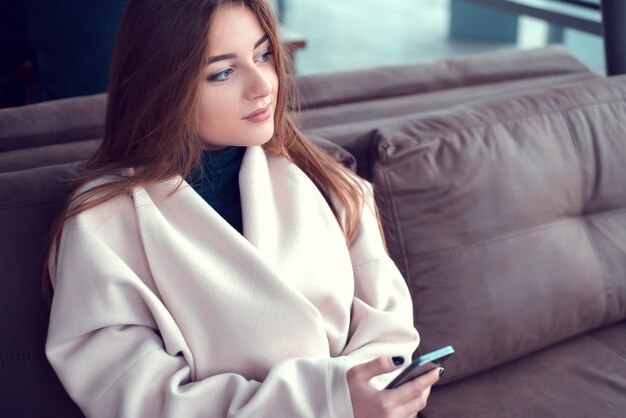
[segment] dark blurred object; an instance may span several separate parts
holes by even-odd
[[[626,61],[624,52],[626,44],[626,2],[622,0],[467,0],[477,4],[495,8],[512,13],[529,16],[543,20],[551,24],[549,38],[550,42],[562,42],[562,28],[571,28],[603,37],[607,75],[613,75],[626,74]]]
[[[19,64],[17,67],[12,67],[12,70],[8,70],[0,75],[0,108],[19,106],[36,102],[38,98],[35,80],[35,76],[32,59]]]
[[[0,76],[5,76],[19,68],[21,64],[28,60],[31,56],[32,52],[29,47],[27,26],[24,14],[22,0],[0,0],[0,50],[2,50],[0,64]]]
[[[607,71],[607,75],[626,74],[626,26],[624,22],[626,18],[626,3],[622,0],[602,0],[601,4],[601,8],[603,20],[603,29],[605,56]]]
[[[599,9],[601,0],[557,0],[566,3],[574,4],[580,6],[585,7],[596,10]]]
[[[0,0],[0,107],[7,107],[36,102],[36,92],[32,62],[33,53],[28,41],[28,33],[22,0]]]
[[[87,2],[79,0],[0,0],[0,22],[2,33],[2,68],[7,67],[0,80],[0,106],[11,106],[69,97],[89,95],[106,91],[110,56],[119,22],[126,0],[94,0]],[[34,72],[22,65],[30,59]],[[36,81],[36,94],[33,98],[32,85]]]
[[[36,76],[40,101],[94,94],[106,91],[109,61],[116,32],[126,0],[58,0],[53,2],[48,0],[23,0],[27,20],[30,46],[35,50]]]

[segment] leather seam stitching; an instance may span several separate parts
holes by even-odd
[[[568,114],[567,116],[563,113],[560,114],[565,124],[568,131],[569,137],[576,156],[578,168],[577,172],[579,179],[581,199],[581,213],[584,209],[585,205],[585,200],[586,183],[583,171],[582,157],[582,153],[580,149],[580,145],[576,141],[572,126],[571,125],[571,121]]]

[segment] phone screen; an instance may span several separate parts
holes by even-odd
[[[438,367],[455,352],[452,346],[447,346],[421,356],[415,360],[386,387],[386,389],[393,389],[413,379]]]

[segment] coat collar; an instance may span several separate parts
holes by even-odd
[[[249,147],[246,151],[239,176],[244,230],[242,235],[233,228],[180,177],[136,190],[133,195],[139,231],[146,257],[158,293],[185,335],[194,337],[188,342],[192,352],[202,353],[194,368],[200,375],[220,372],[205,367],[217,358],[228,363],[228,346],[254,341],[261,356],[256,359],[262,366],[227,364],[230,370],[241,368],[261,370],[280,359],[302,354],[302,344],[307,345],[307,353],[313,357],[339,353],[348,335],[336,335],[338,328],[320,320],[324,317],[337,318],[343,331],[349,318],[345,313],[353,292],[352,265],[339,226],[320,192],[300,169],[283,157],[267,156],[261,147]],[[236,324],[221,321],[207,326],[207,318],[229,318],[234,310],[239,310]],[[211,335],[219,335],[226,345],[211,340]],[[276,338],[280,338],[281,350],[276,350]],[[284,328],[278,334],[272,328],[277,326]],[[182,185],[175,193],[171,193],[180,181]],[[333,336],[333,344],[329,346],[329,335]],[[327,297],[332,288],[333,298]]]

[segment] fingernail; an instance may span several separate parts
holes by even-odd
[[[439,377],[443,376],[444,372],[445,374],[445,369],[442,367],[440,367],[439,370]]]
[[[393,359],[392,360],[394,365],[400,365],[404,363],[404,357],[400,356],[395,356],[391,358]]]

